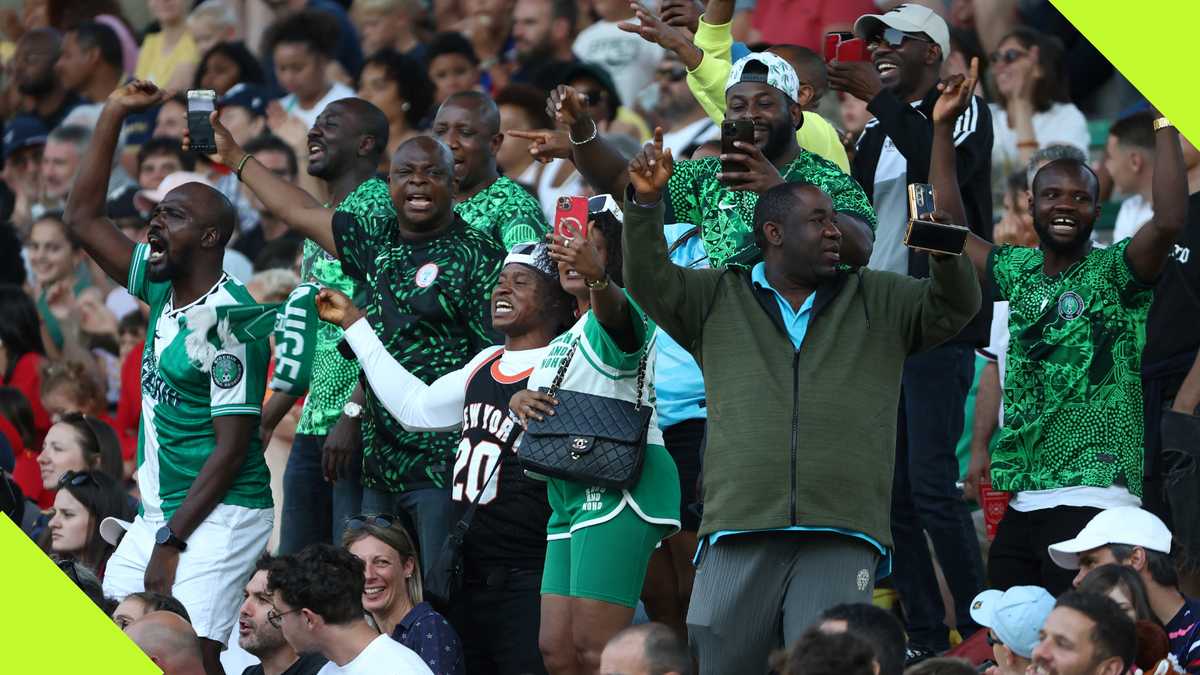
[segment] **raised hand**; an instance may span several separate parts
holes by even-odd
[[[221,163],[231,168],[237,168],[246,153],[235,141],[231,133],[219,122],[219,113],[215,111],[210,114],[210,122],[212,126],[217,149],[216,156]],[[182,140],[182,147],[186,152],[190,149],[190,132],[185,128]]]
[[[630,7],[634,10],[637,21],[621,21],[616,26],[623,31],[640,35],[645,40],[679,54],[691,44],[688,35],[681,30],[667,23],[639,2],[631,2]]]
[[[664,0],[661,4],[661,19],[669,26],[686,31],[693,36],[698,29],[699,19],[706,9],[703,5],[695,0]]]
[[[733,190],[755,192],[760,194],[784,181],[778,170],[763,154],[760,148],[755,144],[738,141],[733,145],[742,152],[721,154],[720,159],[724,162],[739,164],[744,167],[744,171],[720,171],[717,176],[718,180],[727,185]]]
[[[172,92],[160,89],[154,83],[143,80],[134,80],[111,92],[107,100],[107,105],[116,107],[125,113],[139,112],[160,104],[172,97]]]
[[[585,96],[573,88],[565,85],[558,85],[549,95],[546,112],[559,126],[576,130],[584,128],[590,133],[594,123],[587,109],[587,101]],[[577,136],[575,140],[584,140]]]
[[[362,317],[362,313],[345,294],[334,289],[323,288],[316,297],[315,302],[319,317],[326,322],[348,328],[360,318]]]
[[[547,234],[546,238],[549,243],[548,252],[551,259],[556,263],[561,263],[574,270],[587,282],[601,282],[606,278],[607,274],[602,263],[598,249],[591,234],[592,230],[589,226],[588,236],[568,239],[552,233]]]
[[[509,130],[506,135],[530,142],[529,152],[533,159],[544,164],[556,159],[565,159],[571,157],[571,148],[567,134],[559,130],[537,130],[533,131],[515,130]]]
[[[637,201],[643,205],[658,202],[673,173],[673,157],[670,149],[663,150],[663,129],[656,126],[653,141],[646,144],[640,152],[635,155],[628,168],[629,180],[634,189]]]
[[[940,95],[934,106],[933,113],[933,123],[938,124],[953,124],[970,104],[979,74],[979,61],[977,57],[971,60],[969,75],[965,77],[961,75],[953,75],[937,85]]]
[[[873,63],[856,61],[840,62],[836,60],[828,64],[827,69],[828,82],[831,89],[847,93],[862,101],[869,103],[879,94],[883,87],[878,70]]]

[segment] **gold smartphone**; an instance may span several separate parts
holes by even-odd
[[[903,243],[910,248],[931,253],[962,255],[969,229],[963,226],[935,222],[928,217],[935,211],[934,188],[928,184],[915,183],[908,185],[909,211],[909,221]]]

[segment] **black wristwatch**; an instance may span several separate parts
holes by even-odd
[[[156,545],[169,546],[176,548],[181,552],[186,550],[187,546],[186,542],[176,536],[167,525],[163,525],[156,533]]]

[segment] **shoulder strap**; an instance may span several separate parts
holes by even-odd
[[[451,537],[456,539],[457,543],[461,544],[477,509],[481,498],[485,491],[486,487],[495,477],[499,469],[504,462],[505,458],[504,453],[501,453],[500,457],[491,471],[483,484],[483,488],[471,502],[461,517],[455,525],[451,534]]]

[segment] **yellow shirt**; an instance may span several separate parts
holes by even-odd
[[[704,55],[698,67],[687,74],[687,82],[690,90],[710,118],[718,124],[724,120],[725,104],[725,88],[732,65],[731,60],[732,36],[730,23],[715,25],[707,24],[702,16],[693,43],[703,51]],[[848,158],[837,131],[829,122],[816,113],[805,111],[801,128],[797,132],[797,141],[801,147],[838,165],[844,172],[849,173],[850,169]]]
[[[186,32],[170,52],[165,52],[164,35],[160,32],[151,34],[146,37],[140,50],[135,73],[137,79],[150,80],[160,87],[170,86],[171,78],[179,67],[197,64],[199,60],[199,53],[191,34]]]

